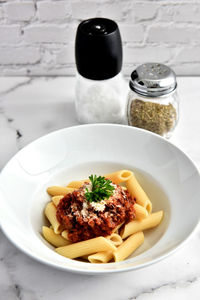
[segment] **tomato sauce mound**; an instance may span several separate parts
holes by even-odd
[[[124,190],[121,186],[112,184],[115,188],[113,195],[108,199],[103,201],[103,204],[101,204],[101,209],[100,211],[97,204],[96,208],[96,202],[90,203],[86,200],[85,195],[85,187],[88,187],[86,182],[82,187],[77,190],[73,192],[68,194],[61,199],[57,207],[56,215],[58,220],[62,225],[64,230],[65,228],[68,232],[68,238],[73,242],[77,242],[93,238],[100,236],[105,236],[110,235],[117,226],[122,223],[127,223],[135,218],[134,207],[135,200],[131,197],[127,190]]]

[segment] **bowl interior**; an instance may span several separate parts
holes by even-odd
[[[1,212],[1,224],[2,228],[11,241],[28,254],[43,262],[61,269],[91,274],[98,273],[122,271],[141,267],[157,261],[172,252],[191,234],[198,222],[200,205],[199,199],[200,193],[200,184],[199,174],[196,168],[189,158],[179,149],[160,137],[145,131],[125,126],[103,124],[105,125],[88,125],[69,128],[54,132],[35,141],[23,149],[9,162],[0,175],[0,191],[3,201],[3,208]],[[103,174],[120,169],[128,169],[133,170],[140,183],[153,203],[153,211],[164,210],[164,219],[159,227],[145,232],[145,242],[130,258],[122,262],[97,265],[71,260],[63,257],[54,252],[53,248],[41,237],[41,228],[46,221],[43,215],[45,204],[50,200],[46,192],[46,188],[51,185],[66,185],[70,180],[83,179],[92,174]]]

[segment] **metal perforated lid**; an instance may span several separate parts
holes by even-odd
[[[141,65],[132,72],[131,77],[130,84],[130,88],[134,91],[142,95],[150,97],[156,97],[168,94],[175,90],[177,86],[176,77],[176,76],[173,70],[167,66],[163,64],[157,63],[147,63]]]

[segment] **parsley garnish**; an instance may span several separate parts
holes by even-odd
[[[85,196],[88,202],[100,202],[100,201],[110,197],[113,193],[114,187],[111,185],[112,181],[107,179],[104,177],[103,176],[91,175],[89,178],[92,185],[91,193],[90,190],[89,192],[87,186]]]

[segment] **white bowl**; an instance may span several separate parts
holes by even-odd
[[[152,133],[143,130],[121,125],[96,124],[73,127],[57,131],[40,138],[24,148],[11,159],[0,175],[0,191],[1,205],[0,216],[2,230],[15,245],[31,257],[49,265],[63,270],[89,274],[97,274],[117,272],[132,270],[147,266],[160,260],[172,253],[191,235],[199,221],[200,203],[200,177],[197,169],[194,164],[183,152],[168,141]],[[105,174],[120,169],[130,169],[134,171],[144,189],[152,201],[154,211],[164,209],[164,218],[161,224],[156,228],[145,232],[145,242],[131,257],[122,262],[103,264],[91,264],[68,259],[57,254],[41,235],[41,228],[45,221],[43,214],[45,204],[50,200],[45,189],[50,185],[64,185],[72,180],[84,178],[92,174]]]

